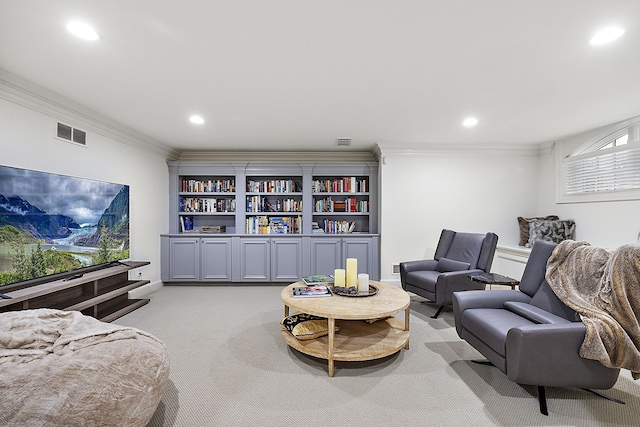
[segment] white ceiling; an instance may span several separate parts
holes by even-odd
[[[346,150],[335,145],[335,137],[351,137],[351,150],[371,150],[376,143],[396,147],[419,147],[424,144],[536,144],[557,140],[576,133],[640,115],[640,1],[636,0],[403,0],[229,0],[225,1],[185,0],[0,0],[0,67],[115,120],[177,150]],[[73,18],[90,22],[102,38],[94,43],[77,39],[65,30],[65,24]],[[627,29],[623,37],[609,45],[591,46],[587,41],[597,30],[612,23]],[[481,121],[474,129],[464,128],[460,123],[471,114]],[[188,117],[198,112],[207,122],[199,127],[189,123]]]

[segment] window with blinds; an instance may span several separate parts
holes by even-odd
[[[640,142],[623,144],[609,148],[599,150],[564,159],[564,168],[565,194],[569,195],[588,194],[600,194],[614,192],[624,192],[640,190]]]

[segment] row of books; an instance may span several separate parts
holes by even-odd
[[[327,198],[316,200],[314,204],[314,212],[320,213],[323,212],[358,212],[367,213],[369,210],[369,200],[359,200],[355,197],[348,197],[343,200],[335,200],[331,197],[327,197]]]
[[[269,201],[266,197],[257,195],[259,196],[247,196],[246,212],[302,212],[302,201],[293,199],[278,199]]]
[[[312,190],[314,193],[323,192],[344,192],[348,193],[367,192],[369,191],[368,181],[369,180],[352,176],[353,177],[344,177],[340,179],[327,179],[323,180],[317,179],[312,181]]]
[[[302,216],[288,217],[253,216],[246,219],[246,228],[245,230],[247,234],[300,234],[302,230]]]
[[[182,179],[181,192],[235,192],[235,180],[232,179],[206,180]]]
[[[324,229],[325,233],[332,234],[339,234],[352,233],[355,229],[355,222],[343,221],[328,220],[324,220]]]
[[[285,179],[281,180],[259,180],[261,181],[250,180],[247,182],[246,191],[249,192],[283,193],[301,192],[301,186],[295,181],[291,179]]]
[[[179,212],[205,212],[209,213],[222,212],[236,212],[236,201],[232,198],[200,198],[180,197],[179,202]]]

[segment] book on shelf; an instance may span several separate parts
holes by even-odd
[[[308,276],[302,277],[302,281],[307,285],[329,284],[333,284],[334,279],[332,275],[310,275],[312,276]]]
[[[321,285],[314,285],[310,286],[306,286],[294,287],[292,291],[293,297],[301,297],[299,298],[308,297],[327,297],[331,296],[331,292],[329,290],[327,286]]]
[[[192,232],[194,228],[193,227],[193,217],[187,216],[182,216],[178,219],[180,219],[180,223],[181,231],[184,232]]]

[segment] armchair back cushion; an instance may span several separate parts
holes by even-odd
[[[482,247],[484,236],[472,233],[456,233],[455,237],[452,241],[445,257],[453,260],[465,262],[470,266],[465,269],[473,269],[477,268],[477,263]]]
[[[545,279],[547,261],[550,256],[557,245],[553,242],[543,241],[541,240],[536,242],[535,246],[531,252],[519,285],[519,290],[532,298],[536,293]]]
[[[572,309],[562,302],[552,290],[546,279],[542,283],[537,291],[532,298],[529,304],[548,312],[561,317],[570,321],[578,321],[579,319],[577,313]]]

